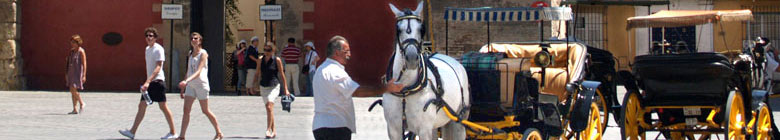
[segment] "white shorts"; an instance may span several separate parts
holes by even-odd
[[[209,93],[210,89],[209,91],[208,85],[204,84],[196,83],[191,83],[187,85],[184,96],[185,95],[186,96],[194,97],[199,100],[204,100],[208,99]]]
[[[272,103],[276,100],[274,99],[279,96],[280,84],[276,84],[276,85],[269,87],[260,86],[261,88],[261,93],[260,93],[263,99],[263,103]]]
[[[256,69],[247,69],[247,71],[245,85],[246,88],[250,88],[250,89],[255,87],[254,85],[255,83]]]

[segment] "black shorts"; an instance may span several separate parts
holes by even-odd
[[[149,95],[151,100],[155,102],[166,102],[165,90],[166,90],[165,84],[164,81],[160,80],[155,80],[151,82],[150,82],[149,86],[147,89],[147,91]],[[142,96],[140,100],[144,100]]]

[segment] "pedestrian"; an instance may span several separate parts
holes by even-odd
[[[351,139],[351,133],[355,133],[355,115],[352,96],[363,97],[368,97],[380,95],[386,92],[399,92],[404,85],[395,83],[396,79],[392,79],[382,86],[378,87],[360,85],[351,79],[345,70],[344,64],[346,65],[351,56],[350,47],[346,39],[340,36],[335,36],[328,41],[327,50],[327,58],[317,69],[314,75],[313,82],[318,84],[313,84],[314,92],[314,115],[312,128],[315,139],[320,140],[347,140]]]
[[[73,110],[69,114],[77,114],[83,111],[85,105],[82,99],[78,90],[83,90],[83,85],[86,81],[86,76],[87,64],[85,51],[82,46],[83,44],[83,39],[77,34],[70,38],[70,47],[69,55],[66,59],[67,66],[65,78],[66,80],[66,85],[69,89],[72,99],[72,104]],[[78,110],[76,109],[78,104]]]
[[[217,119],[214,114],[210,110],[208,104],[208,100],[210,88],[208,78],[208,53],[203,49],[202,44],[203,36],[196,32],[191,33],[191,44],[192,50],[189,56],[187,70],[187,78],[179,83],[179,89],[186,89],[179,95],[185,100],[183,110],[184,111],[182,119],[181,130],[181,136],[177,139],[185,139],[186,132],[190,119],[190,114],[194,100],[198,99],[202,113],[207,116],[207,117],[213,126],[216,132],[214,139],[222,139],[223,135],[218,123]]]
[[[246,74],[247,72],[246,79],[246,85],[247,91],[249,95],[253,95],[256,93],[254,92],[256,81],[256,69],[258,60],[257,59],[259,55],[259,53],[257,48],[259,41],[259,37],[255,36],[251,38],[251,44],[245,51],[245,58],[244,62],[246,69],[247,67]]]
[[[306,90],[304,95],[307,96],[312,96],[313,91],[312,88],[312,79],[315,72],[317,68],[317,62],[319,62],[320,58],[314,46],[313,42],[308,42],[304,45],[305,51],[308,51],[307,52],[305,56],[304,63],[305,64],[301,70],[305,70],[306,84],[305,88]]]
[[[297,95],[301,94],[298,81],[299,77],[300,68],[298,63],[301,56],[300,48],[297,47],[295,43],[295,38],[289,38],[287,46],[282,50],[282,59],[283,57],[285,62],[284,67],[285,68],[284,75],[289,78],[285,85],[293,85],[291,86],[287,86],[287,90],[293,91],[293,94]]]
[[[234,66],[234,80],[236,80],[236,87],[238,95],[242,95],[241,91],[245,85],[246,77],[245,59],[245,51],[247,47],[247,43],[245,40],[241,40],[238,44],[236,49],[233,53],[232,61],[234,60],[235,65]]]
[[[147,45],[145,48],[145,61],[146,79],[141,88],[142,91],[148,92],[149,97],[153,102],[157,102],[160,109],[164,115],[169,127],[169,133],[160,138],[163,139],[170,139],[178,137],[176,134],[173,121],[172,114],[166,103],[166,98],[165,93],[166,87],[164,82],[165,78],[163,69],[163,65],[165,58],[164,48],[160,44],[156,43],[158,35],[157,29],[150,27],[144,30],[145,36],[145,40]],[[133,140],[134,138],[139,126],[145,115],[146,109],[148,105],[142,96],[139,102],[137,111],[134,122],[130,130],[120,130],[119,133]]]
[[[275,55],[277,48],[272,42],[267,42],[263,49],[264,53],[260,58],[260,65],[256,68],[260,70],[255,74],[260,77],[260,81],[261,93],[267,114],[267,125],[266,138],[275,138],[276,134],[273,111],[273,107],[275,99],[280,93],[280,83],[286,83],[287,79],[283,72],[286,68],[282,66],[282,60]],[[289,90],[282,90],[285,96],[290,95]],[[285,85],[284,89],[287,89],[287,85]]]

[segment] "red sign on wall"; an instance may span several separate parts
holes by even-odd
[[[549,7],[549,4],[545,3],[547,2],[541,1],[537,1],[533,3],[532,3],[531,7],[535,8],[544,7]]]

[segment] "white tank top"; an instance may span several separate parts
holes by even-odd
[[[193,55],[189,55],[187,74],[188,77],[194,74],[194,73],[197,69],[201,61],[201,55],[206,54],[208,53],[203,49],[200,49],[199,53],[194,56]],[[208,85],[208,74],[207,76],[208,70],[208,61],[207,63],[206,61],[204,66],[202,71],[201,69],[200,75],[199,77],[192,80],[191,83],[202,83]]]

